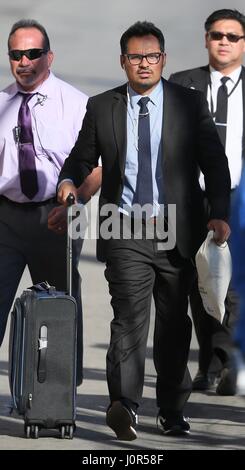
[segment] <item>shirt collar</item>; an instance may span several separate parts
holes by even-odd
[[[41,83],[37,88],[30,92],[34,94],[38,94],[42,96],[48,97],[50,93],[50,86],[52,85],[54,78],[54,74],[50,71],[48,78]],[[17,82],[16,82],[11,86],[11,90],[9,92],[9,96],[8,98],[9,100],[15,97],[19,92],[24,93],[30,93],[26,91],[21,88]]]
[[[159,104],[161,96],[162,96],[163,92],[163,84],[162,80],[160,80],[156,87],[153,90],[149,95],[143,95],[149,97],[152,104],[156,106]],[[128,83],[128,101],[129,101],[132,108],[134,108],[137,104],[140,98],[143,96],[139,94],[134,91],[132,87]]]
[[[210,77],[212,85],[213,86],[220,86],[220,80],[224,75],[220,72],[216,70],[211,66],[209,66],[210,70]],[[237,68],[229,74],[225,75],[226,76],[230,78],[234,86],[235,83],[236,84],[239,79],[241,73],[242,67],[240,66]]]

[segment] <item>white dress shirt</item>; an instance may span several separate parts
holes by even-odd
[[[233,189],[237,187],[240,181],[242,166],[242,149],[243,127],[243,107],[242,84],[242,79],[239,80],[242,68],[241,66],[229,74],[225,75],[231,79],[226,82],[226,84],[228,91],[228,107],[225,150],[228,160],[231,177],[231,188]],[[207,99],[209,104],[209,108],[211,111],[211,100],[213,103],[213,111],[216,111],[217,96],[218,90],[221,84],[221,79],[224,75],[219,72],[210,67],[210,75],[211,85],[208,86]],[[201,173],[200,182],[203,189],[204,187],[204,179]],[[237,87],[232,91],[235,86]]]

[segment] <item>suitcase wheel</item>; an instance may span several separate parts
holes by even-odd
[[[62,439],[66,438],[73,439],[74,431],[74,425],[62,425],[60,428],[60,438]]]
[[[62,427],[61,425],[60,431],[60,435],[61,439],[64,439],[65,437],[66,432],[64,431],[66,431],[66,427],[63,425]]]
[[[33,428],[32,433],[32,438],[38,439],[39,435],[39,427],[37,425],[33,425],[32,428]]]
[[[31,426],[29,426],[25,425],[25,430],[24,428],[26,437],[27,438],[29,439],[31,436]]]
[[[39,435],[39,427],[37,425],[33,425],[29,426],[30,425],[25,425],[25,430],[26,438],[31,438],[38,439]]]
[[[74,426],[72,425],[70,426],[69,427],[69,432],[67,433],[69,438],[69,439],[73,439],[74,430]]]

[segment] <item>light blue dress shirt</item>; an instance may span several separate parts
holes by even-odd
[[[162,129],[163,107],[163,84],[161,80],[151,93],[147,95],[150,99],[147,106],[150,114],[151,151],[153,188],[153,215],[157,215],[159,211],[159,204],[163,204],[164,200],[163,193],[162,155]],[[127,117],[127,146],[125,170],[124,185],[120,205],[120,207],[126,209],[127,206],[132,207],[133,200],[136,187],[138,168],[138,120],[140,105],[139,107],[138,102],[142,96],[136,93],[129,85],[128,90]]]

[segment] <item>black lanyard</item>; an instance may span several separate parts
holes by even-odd
[[[214,112],[214,108],[212,96],[212,88],[211,77],[209,73],[209,78],[210,96],[210,107],[211,107],[210,111],[213,118],[215,118],[216,114],[216,112]],[[228,95],[228,99],[237,87],[241,79],[242,75],[242,70],[237,81],[232,89]]]

